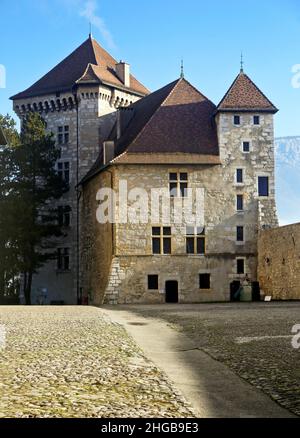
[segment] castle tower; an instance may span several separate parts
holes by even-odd
[[[90,169],[98,157],[104,141],[114,125],[116,118],[116,110],[121,107],[126,107],[150,92],[130,73],[130,66],[123,62],[118,62],[101,47],[90,35],[86,41],[42,78],[26,90],[12,97],[14,109],[21,120],[29,112],[39,112],[47,124],[47,129],[53,133],[61,150],[61,157],[57,164],[60,173],[69,183],[70,189],[59,204],[61,208],[61,220],[65,228],[65,237],[58,244],[56,260],[48,264],[34,277],[32,302],[36,303],[40,296],[46,303],[53,301],[62,301],[68,304],[76,304],[80,294],[79,267],[79,226],[80,194],[77,189],[80,181]]]

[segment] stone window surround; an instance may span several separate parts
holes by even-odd
[[[244,193],[237,193],[235,199],[235,208],[236,212],[240,214],[244,214],[245,210],[245,198]],[[241,210],[240,211],[237,207],[237,202],[238,196],[242,196],[243,198],[243,209]]]
[[[234,127],[241,127],[242,125],[242,116],[239,114],[234,114],[232,117],[232,123]],[[235,117],[239,117],[239,122],[237,125],[235,122]]]
[[[256,174],[256,191],[254,195],[259,199],[265,200],[263,199],[268,199],[271,197],[270,194],[270,188],[271,190],[270,184],[271,180],[270,177],[270,173],[264,172],[260,172]],[[259,177],[268,177],[269,195],[267,196],[259,196]]]
[[[172,255],[172,242],[173,230],[172,226],[162,225],[152,225],[151,230],[151,234],[152,252],[151,256],[164,256],[166,257]],[[153,239],[160,239],[160,253],[154,253],[153,248]],[[170,253],[164,253],[164,239],[170,239],[171,246],[171,250]],[[159,235],[153,234],[153,229],[155,228],[160,228],[160,233]],[[164,234],[164,229],[166,228],[170,228],[171,230],[171,234]]]
[[[234,177],[234,182],[235,186],[241,187],[245,185],[246,168],[247,167],[242,166],[238,166],[237,168],[236,166]],[[243,172],[243,182],[237,182],[237,170],[239,170],[240,168]]]
[[[146,287],[147,285],[146,289],[150,292],[158,292],[160,289],[159,284],[160,286],[160,278],[159,273],[150,273],[152,274],[147,274],[146,281]],[[151,277],[152,276],[157,276],[158,287],[157,289],[151,288],[149,288],[149,277]]]
[[[56,272],[59,273],[69,273],[71,270],[71,252],[70,247],[58,247],[57,250],[57,263]],[[58,267],[59,257],[59,251],[61,251],[61,260],[64,265],[64,259],[67,255],[68,259],[68,269],[62,268],[64,267],[60,268]],[[68,251],[66,255],[66,250]]]
[[[199,271],[198,276],[198,288],[201,292],[205,291],[204,292],[212,291],[212,276],[211,272],[209,272],[206,270],[201,270],[203,271]],[[209,275],[210,277],[210,288],[208,289],[204,288],[200,288],[200,276],[202,275]]]
[[[189,174],[188,170],[184,169],[180,169],[176,168],[178,169],[168,169],[168,174],[169,190],[171,190],[170,187],[171,184],[176,184],[177,186],[177,196],[172,196],[170,192],[170,198],[182,198],[184,197],[181,190],[181,185],[184,184],[188,187],[189,181]],[[171,179],[171,174],[177,174],[176,179]],[[187,178],[185,179],[181,179],[181,174],[186,174]]]
[[[243,154],[249,154],[251,153],[253,149],[252,140],[247,138],[243,138],[243,140],[241,142],[241,150]],[[244,143],[247,142],[249,143],[249,151],[244,151]]]
[[[245,276],[247,273],[248,269],[247,262],[247,258],[242,256],[239,256],[235,258],[234,267],[234,273],[236,277],[241,278],[245,277]],[[244,273],[238,274],[237,269],[237,264],[238,260],[244,260]]]
[[[257,114],[254,114],[252,117],[252,126],[255,127],[260,127],[262,123],[261,124],[262,120],[261,115]],[[260,118],[259,119],[259,123],[257,124],[254,123],[255,116],[256,117]]]
[[[189,227],[186,227],[185,232],[185,239],[187,244],[187,239],[190,238],[194,239],[194,253],[188,253],[186,250],[186,255],[189,256],[196,256],[205,257],[206,253],[206,247],[207,243],[206,236],[206,231],[205,226],[202,234],[198,234],[198,232],[197,228],[202,228],[200,227],[194,227],[194,234],[188,234],[187,232],[187,228]],[[200,239],[204,241],[204,253],[198,253],[197,251],[198,239]]]
[[[245,245],[246,239],[246,226],[245,228],[244,224],[237,224],[235,228],[235,237],[236,245],[241,246]],[[243,241],[238,241],[237,238],[237,228],[239,227],[243,227]]]
[[[69,184],[72,178],[71,165],[71,161],[67,159],[61,159],[57,161],[57,163],[56,167],[58,172],[59,172],[59,164],[61,164],[63,165],[63,169],[61,171],[64,179],[65,181],[65,171],[68,171],[69,175],[68,182]],[[69,164],[69,168],[67,170],[64,165],[66,164],[67,163]]]

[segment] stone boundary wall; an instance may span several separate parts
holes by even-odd
[[[266,295],[270,295],[275,300],[300,300],[300,223],[282,227],[278,227],[273,229],[260,231],[258,239],[258,278],[262,292]]]

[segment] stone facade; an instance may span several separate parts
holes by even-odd
[[[300,223],[283,227],[279,227],[271,230],[263,230],[259,232],[258,247],[258,278],[260,282],[262,290],[265,295],[271,296],[275,300],[300,300]]]
[[[108,86],[78,86],[76,97],[71,93],[63,93],[14,100],[14,109],[21,120],[30,111],[38,111],[46,122],[48,131],[53,133],[55,138],[58,139],[58,128],[68,126],[69,141],[61,146],[61,158],[59,162],[63,163],[68,162],[70,171],[70,189],[58,203],[62,206],[69,206],[71,210],[71,223],[64,231],[65,237],[56,242],[58,248],[67,248],[69,252],[69,270],[57,270],[57,260],[52,261],[45,265],[33,279],[32,302],[37,303],[40,299],[47,304],[53,301],[62,301],[68,304],[76,304],[78,300],[78,294],[80,287],[78,283],[77,266],[77,256],[78,252],[77,241],[77,211],[81,212],[81,197],[77,205],[77,199],[80,195],[76,188],[81,179],[85,176],[97,159],[103,143],[115,123],[117,109],[121,106],[126,106],[142,97],[132,92],[119,90]],[[78,158],[77,155],[77,116],[76,99],[78,104]],[[79,235],[81,225],[79,220]]]
[[[273,227],[278,225],[275,202],[273,115],[267,114],[260,115],[260,126],[253,126],[253,113],[240,113],[241,123],[238,127],[233,124],[233,113],[221,113],[216,118],[219,142],[221,165],[186,164],[181,166],[169,164],[125,165],[115,163],[110,168],[113,175],[109,185],[103,185],[102,172],[83,187],[83,197],[89,206],[89,212],[93,217],[93,230],[88,226],[89,232],[98,242],[104,239],[104,227],[95,221],[97,207],[96,196],[97,187],[112,187],[117,191],[121,180],[126,180],[129,191],[138,187],[146,190],[150,194],[151,188],[169,188],[169,173],[183,172],[188,174],[189,188],[204,188],[204,210],[206,250],[204,255],[186,255],[186,223],[172,226],[172,255],[152,255],[152,227],[172,225],[162,222],[152,224],[150,218],[147,224],[134,224],[130,223],[113,225],[113,248],[109,250],[112,262],[108,269],[107,261],[92,271],[84,270],[83,277],[83,287],[90,282],[89,278],[105,278],[105,282],[98,282],[93,290],[95,303],[165,303],[166,281],[177,281],[179,290],[179,302],[183,303],[209,301],[228,301],[230,297],[230,284],[234,281],[242,280],[246,273],[252,281],[257,281],[257,240],[259,228],[266,227]],[[258,176],[269,176],[269,197],[258,197]],[[209,290],[199,290],[199,274],[210,273],[211,283]],[[158,275],[158,290],[148,290],[147,275]],[[96,244],[92,252],[83,253],[83,261],[100,257]],[[244,211],[237,211],[236,200],[238,193],[244,196]],[[238,225],[244,227],[244,242],[237,242],[236,234]],[[243,274],[237,274],[237,260],[240,258],[245,260],[245,270]],[[236,171],[239,167],[245,171],[243,183],[236,183]],[[245,153],[242,147],[243,141],[250,141],[250,151]]]

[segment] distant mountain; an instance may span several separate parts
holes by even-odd
[[[300,136],[295,137],[284,137],[275,139],[276,172],[276,192],[277,206],[280,223],[282,226],[291,223],[300,222]]]

